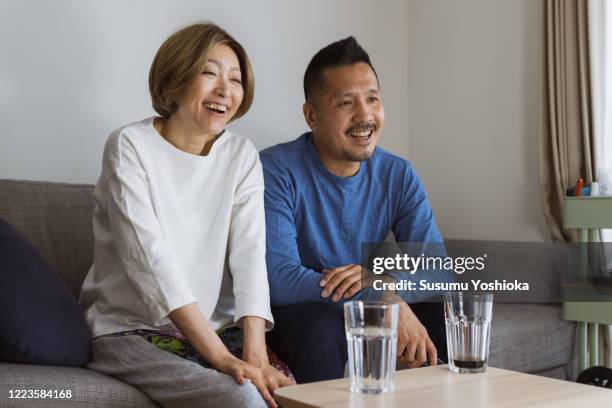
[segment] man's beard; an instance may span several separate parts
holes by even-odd
[[[346,160],[354,162],[359,162],[364,161],[370,158],[374,151],[374,147],[370,150],[356,152],[349,149],[344,149],[342,152],[342,157]],[[364,122],[353,126],[346,130],[345,135],[350,138],[353,131],[370,131],[372,132],[370,137],[373,142],[378,129],[377,123],[371,122]]]
[[[365,151],[366,152],[355,152],[347,149],[342,151],[342,157],[347,160],[349,161],[356,162],[361,162],[369,159],[372,155],[374,151],[374,149]]]

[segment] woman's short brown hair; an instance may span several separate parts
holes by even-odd
[[[149,86],[154,110],[161,116],[167,118],[171,116],[178,108],[176,101],[190,83],[201,73],[209,53],[213,47],[219,44],[227,45],[234,51],[238,58],[242,77],[243,99],[236,113],[230,120],[234,120],[244,115],[249,109],[252,103],[254,95],[254,78],[252,68],[247,54],[242,45],[238,42],[224,30],[210,22],[200,22],[185,27],[175,32],[161,45],[152,63],[149,75]]]

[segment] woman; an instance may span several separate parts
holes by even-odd
[[[198,23],[180,30],[167,39],[157,53],[150,70],[149,85],[155,111],[161,116],[130,124],[114,132],[106,142],[101,176],[95,188],[94,233],[94,262],[84,282],[80,300],[92,332],[92,359],[89,368],[115,377],[138,388],[162,406],[255,406],[276,405],[271,395],[277,387],[288,384],[292,381],[269,364],[264,333],[272,327],[265,259],[265,234],[262,172],[257,151],[248,140],[224,129],[227,123],[244,115],[252,104],[254,87],[252,70],[244,48],[222,29],[210,23]]]

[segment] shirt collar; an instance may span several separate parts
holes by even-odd
[[[317,172],[327,179],[341,187],[353,190],[358,186],[366,170],[365,169],[370,159],[361,162],[357,173],[349,177],[342,177],[334,174],[325,168],[319,157],[312,139],[312,132],[307,132],[299,137],[301,138],[307,146],[308,154],[315,167]]]

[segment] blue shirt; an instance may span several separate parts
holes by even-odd
[[[312,301],[332,302],[320,296],[322,289],[319,285],[322,269],[361,263],[361,242],[383,242],[391,230],[399,242],[442,242],[426,193],[411,164],[406,160],[391,154],[377,147],[371,158],[362,162],[358,172],[352,177],[339,177],[325,169],[312,142],[312,132],[307,132],[294,141],[264,149],[260,154],[264,172],[267,243],[267,264],[272,304],[277,306]],[[361,297],[361,291],[353,299]]]

